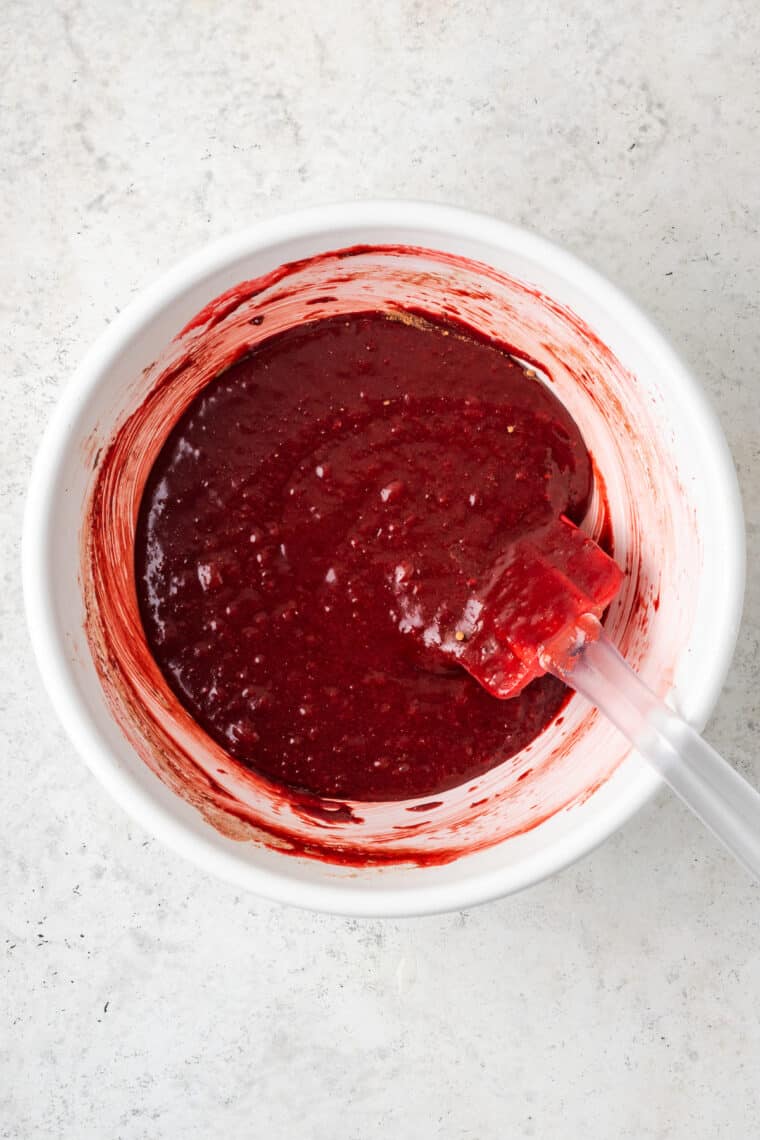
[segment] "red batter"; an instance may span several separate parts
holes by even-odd
[[[591,461],[575,423],[548,389],[496,346],[449,326],[364,314],[317,321],[275,336],[209,384],[174,428],[154,465],[142,502],[136,541],[136,573],[140,608],[150,648],[173,690],[199,723],[239,762],[282,784],[323,796],[360,800],[401,799],[434,794],[476,776],[519,751],[556,715],[567,692],[553,677],[540,677],[509,702],[496,701],[441,650],[459,639],[468,600],[485,586],[499,553],[517,539],[564,514],[579,522],[585,513],[592,482]]]

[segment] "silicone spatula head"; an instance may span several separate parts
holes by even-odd
[[[483,594],[478,627],[462,644],[463,651],[459,659],[462,666],[492,694],[503,699],[516,695],[532,680],[545,672],[540,662],[541,651],[548,645],[566,639],[569,643],[580,620],[587,613],[599,618],[620,589],[623,575],[617,564],[592,540],[567,519],[562,517],[517,542],[496,561],[490,582]]]
[[[486,588],[470,598],[452,637],[442,638],[441,652],[457,661],[491,694],[502,699],[517,695],[527,684],[545,672],[539,656],[546,646],[566,636],[569,643],[580,619],[589,613],[599,618],[617,593],[624,576],[615,562],[591,539],[566,518],[561,517],[511,544],[494,562],[493,572]]]

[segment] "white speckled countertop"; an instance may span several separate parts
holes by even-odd
[[[742,1139],[760,1134],[760,892],[675,801],[663,796],[583,863],[529,892],[464,914],[414,921],[350,921],[279,908],[211,880],[135,828],[88,774],[57,726],[31,660],[23,618],[17,555],[25,485],[45,420],[79,357],[122,305],[181,256],[214,237],[285,209],[337,198],[405,195],[464,204],[529,226],[573,249],[616,280],[664,326],[705,383],[715,402],[739,468],[747,513],[750,573],[744,623],[734,666],[708,736],[759,783],[760,437],[757,430],[760,321],[759,9],[754,0],[551,2],[422,0],[375,5],[309,0],[194,0],[117,5],[71,0],[52,6],[6,0],[0,33],[3,146],[0,158],[0,345],[4,390],[0,484],[2,685],[0,1127],[1,1137],[334,1139],[560,1137]]]

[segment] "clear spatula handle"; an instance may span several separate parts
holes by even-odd
[[[603,632],[595,618],[587,614],[582,621],[589,636],[580,639],[572,654],[541,654],[541,664],[584,696],[604,713],[632,743],[640,755],[656,769],[672,789],[747,869],[755,878],[760,878],[760,794],[685,722],[663,703],[638,677]]]

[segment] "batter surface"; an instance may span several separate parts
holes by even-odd
[[[524,748],[559,711],[568,691],[552,677],[539,677],[511,701],[496,701],[440,649],[463,635],[456,622],[508,544],[563,515],[578,523],[585,513],[592,486],[592,465],[578,428],[550,390],[497,346],[449,326],[371,313],[312,322],[273,337],[208,385],[173,429],[152,470],[141,504],[135,551],[138,598],[148,644],[168,683],[191,714],[237,761],[282,784],[320,796],[368,800],[429,796],[479,775]],[[419,620],[407,603],[410,595],[419,601]]]

